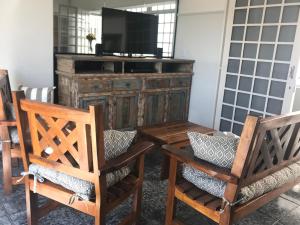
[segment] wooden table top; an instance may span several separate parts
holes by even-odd
[[[156,126],[144,128],[142,128],[139,130],[143,136],[145,136],[160,143],[161,144],[169,144],[171,145],[176,143],[188,141],[189,140],[187,134],[188,131],[193,131],[205,134],[211,134],[215,132],[215,130],[211,128],[209,128],[196,124],[189,122],[175,122],[173,123],[169,123],[163,124]]]

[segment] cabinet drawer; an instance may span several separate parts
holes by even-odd
[[[146,80],[146,89],[155,89],[168,88],[170,85],[170,79],[148,79],[150,80]]]
[[[141,80],[114,80],[113,83],[113,90],[136,90],[141,89]]]
[[[95,93],[100,92],[111,91],[111,81],[95,80],[78,80],[78,92],[81,93]]]
[[[172,79],[171,83],[171,87],[190,87],[191,83],[191,78],[174,78],[176,79]]]

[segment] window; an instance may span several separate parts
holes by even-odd
[[[163,48],[163,56],[166,57],[172,57],[173,55],[174,44],[175,34],[176,14],[177,12],[176,1],[171,1],[173,2],[163,3],[159,3],[141,7],[141,6],[126,8],[125,9],[129,11],[136,12],[142,12],[157,15],[159,16],[158,39],[158,48]]]
[[[58,35],[58,51],[62,52],[77,53],[92,53],[89,48],[89,44],[86,38],[87,33],[91,33],[95,34],[97,39],[92,43],[101,43],[102,29],[102,18],[100,14],[95,11],[88,11],[80,9],[76,7],[64,5],[59,5],[58,25],[58,32],[54,35]],[[163,57],[172,57],[174,48],[175,30],[177,7],[176,1],[174,0],[166,3],[157,3],[153,4],[132,6],[120,9],[133,12],[137,12],[153,14],[159,16],[158,37],[158,48],[163,48]]]
[[[77,28],[78,32],[77,37],[77,53],[92,53],[90,49],[89,48],[89,44],[87,38],[86,40],[86,35],[90,33],[96,34],[95,35],[97,40],[93,41],[93,44],[97,43],[101,43],[102,22],[102,18],[100,14],[93,14],[86,11],[81,10],[78,14],[78,19]]]

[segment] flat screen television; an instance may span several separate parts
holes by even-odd
[[[156,54],[157,48],[158,22],[158,16],[148,14],[131,12],[127,11],[119,10],[108,8],[102,8],[102,48],[104,53],[117,53],[140,54]]]

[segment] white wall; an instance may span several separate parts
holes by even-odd
[[[53,0],[0,0],[0,29],[1,33],[0,38],[0,67],[9,70],[11,85],[14,90],[21,84],[33,86],[46,86],[53,85]]]
[[[196,123],[211,127],[213,127],[214,115],[215,110],[218,85],[219,70],[221,57],[221,52],[223,40],[224,22],[225,16],[226,0],[180,0],[179,5],[179,14],[175,50],[175,57],[192,59],[196,60],[194,67],[194,73],[191,96],[189,120]]]

